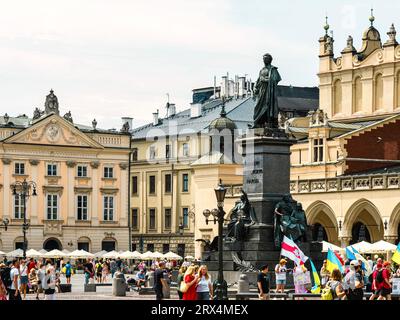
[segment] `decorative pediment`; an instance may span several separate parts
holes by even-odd
[[[55,114],[52,114],[35,123],[30,127],[4,140],[4,143],[16,143],[46,145],[52,145],[76,147],[81,147],[102,149],[104,147],[98,143],[72,125],[70,122]]]

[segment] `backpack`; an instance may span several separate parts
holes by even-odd
[[[6,288],[8,288],[10,287],[12,283],[11,274],[11,269],[10,267],[0,268],[0,276],[3,283]]]
[[[376,278],[376,282],[378,283],[382,283],[384,281],[383,274],[383,270],[379,270],[378,272],[377,270]]]
[[[322,289],[321,295],[321,299],[324,300],[333,300],[333,291],[330,285],[332,283],[328,282],[325,287],[325,288]]]

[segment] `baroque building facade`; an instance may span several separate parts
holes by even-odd
[[[91,252],[129,249],[128,206],[128,196],[130,137],[129,132],[119,132],[97,128],[97,123],[94,119],[91,127],[73,123],[72,115],[68,111],[64,116],[60,116],[58,100],[52,90],[46,99],[44,112],[36,108],[32,119],[25,115],[11,117],[6,114],[0,118],[0,221],[9,220],[8,230],[0,229],[0,250],[7,252],[22,247],[23,202],[21,198],[13,195],[13,184],[18,181],[34,181],[37,186],[37,196],[30,196],[26,203],[26,216],[29,226],[27,233],[27,247],[39,250],[43,248],[49,250],[53,249],[66,250],[84,249]]]
[[[325,240],[343,246],[363,240],[373,242],[384,239],[394,243],[399,242],[400,203],[398,198],[400,186],[400,155],[399,150],[400,116],[400,47],[396,40],[396,31],[394,25],[390,27],[387,40],[383,43],[379,32],[373,25],[375,18],[370,16],[370,26],[363,34],[361,50],[356,50],[353,45],[353,39],[350,35],[340,57],[333,57],[333,38],[328,35],[329,25],[325,26],[326,34],[320,38],[319,66],[320,108],[306,117],[288,120],[286,129],[298,139],[298,143],[291,148],[291,191],[296,199],[304,204],[309,224],[313,225],[314,239]]]

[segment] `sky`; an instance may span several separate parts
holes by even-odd
[[[336,56],[345,47],[348,35],[352,35],[357,49],[361,47],[362,32],[369,27],[370,8],[374,7],[375,25],[380,32],[383,43],[387,38],[386,33],[393,22],[400,30],[399,1],[383,0],[358,1],[284,0],[277,1],[261,0],[129,0],[13,0],[0,0],[0,116],[7,112],[12,117],[23,113],[32,116],[35,106],[44,109],[45,97],[52,87],[58,97],[61,116],[70,110],[75,123],[89,125],[95,117],[99,128],[122,128],[121,117],[133,117],[134,127],[151,121],[153,112],[160,108],[160,117],[166,116],[165,106],[168,92],[171,103],[176,103],[177,112],[188,108],[192,98],[192,89],[213,85],[214,75],[219,85],[221,76],[229,72],[230,76],[247,74],[254,81],[262,65],[262,55],[268,52],[274,56],[273,64],[277,66],[283,79],[281,84],[300,86],[318,86],[318,38],[324,34],[325,17],[327,13],[335,41],[334,45]]]

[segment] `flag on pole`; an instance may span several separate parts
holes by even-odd
[[[400,264],[400,243],[399,243],[396,250],[391,259],[391,260],[397,264]]]
[[[356,260],[358,260],[362,262],[362,268],[365,272],[365,275],[368,276],[373,272],[369,264],[366,260],[361,254],[357,253],[355,253]]]
[[[356,256],[353,254],[356,252],[354,252],[352,247],[351,246],[347,246],[349,247],[346,247],[345,252],[346,250],[346,256],[348,260],[356,260]]]
[[[327,259],[326,258],[327,262],[326,268],[330,273],[335,269],[341,270],[340,271],[342,274],[343,272],[343,267],[340,261],[332,250],[328,248]]]
[[[304,255],[304,254],[300,249],[294,242],[294,241],[284,236],[281,246],[281,256],[284,256],[288,258],[296,263],[296,265],[300,266],[304,264],[307,261],[308,257]]]
[[[317,271],[311,259],[309,259],[311,265],[314,282],[314,286],[311,289],[311,293],[315,294],[319,294],[321,290],[321,285],[319,276]]]

